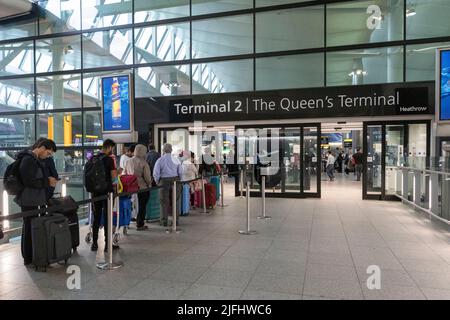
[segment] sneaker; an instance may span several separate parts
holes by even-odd
[[[98,246],[97,243],[93,243],[91,246],[91,251],[95,251],[94,252],[98,250]]]
[[[135,230],[139,231],[143,231],[148,229],[148,226],[144,225],[140,227],[136,227],[138,228]]]

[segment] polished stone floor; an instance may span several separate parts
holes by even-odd
[[[112,271],[101,271],[96,268],[96,262],[104,259],[103,249],[93,254],[84,240],[69,264],[81,267],[81,290],[68,290],[66,266],[55,265],[46,273],[39,273],[23,266],[18,242],[0,246],[0,299],[239,299],[450,299],[450,238],[449,227],[433,221],[397,202],[361,201],[361,184],[349,177],[339,177],[335,182],[322,181],[322,199],[267,199],[267,214],[273,217],[269,221],[256,220],[261,208],[260,199],[251,198],[251,228],[257,231],[257,235],[239,235],[238,230],[246,227],[246,200],[232,197],[233,184],[226,185],[226,208],[217,207],[211,216],[193,210],[188,217],[181,217],[181,234],[167,234],[158,226],[151,224],[148,231],[139,232],[132,228],[128,235],[121,238],[121,249],[114,253],[114,259],[124,261],[124,268]],[[369,276],[367,268],[374,265],[380,268],[380,289],[369,289],[367,283]],[[82,239],[88,227],[82,227]]]

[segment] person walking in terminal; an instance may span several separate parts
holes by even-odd
[[[153,169],[155,165],[157,160],[161,157],[161,153],[157,152],[154,144],[149,144],[148,150],[149,148],[149,150],[146,156],[146,160],[149,165],[152,177],[153,177]],[[155,180],[153,178],[152,182],[152,186],[156,186]]]
[[[103,143],[102,149],[95,157],[103,163],[107,188],[104,192],[91,195],[94,197],[103,196],[114,191],[113,183],[117,183],[117,174],[116,165],[113,156],[113,150],[116,144],[112,139],[106,139]],[[108,240],[108,225],[107,221],[108,207],[108,200],[106,199],[94,203],[93,217],[93,242],[91,247],[91,251],[98,251],[98,236],[101,220],[103,215],[104,226],[105,246],[104,252],[108,250],[107,246]],[[113,245],[113,250],[120,247],[117,245]]]
[[[355,170],[357,177],[357,181],[360,181],[363,168],[363,154],[361,148],[357,148],[357,151],[353,156],[355,166]]]
[[[150,171],[150,167],[145,159],[147,150],[145,146],[141,144],[135,146],[134,155],[131,159],[126,162],[124,172],[128,175],[135,175],[137,178],[139,189],[146,189],[150,187],[152,183],[152,180]],[[146,206],[150,196],[150,191],[142,192],[137,194],[138,200],[138,212],[136,222],[138,232],[148,229],[145,223]]]
[[[163,145],[163,156],[156,161],[153,173],[153,177],[156,183],[160,186],[165,187],[165,188],[160,189],[160,201],[162,210],[161,215],[161,223],[164,227],[168,225],[168,217],[171,213],[172,195],[172,186],[174,181],[179,181],[182,176],[182,167],[178,157],[172,156],[172,145],[168,143]],[[176,193],[177,205],[181,192],[181,184],[177,184]],[[177,221],[178,219],[178,214],[179,210],[176,210],[177,214]],[[173,223],[178,223],[174,221]]]
[[[56,186],[57,180],[53,177],[47,177],[45,173],[45,165],[43,161],[54,153],[57,149],[53,140],[45,139],[32,147],[32,150],[27,149],[19,153],[16,161],[20,161],[19,170],[19,175],[24,187],[21,193],[13,199],[21,208],[21,212],[25,211],[34,210],[41,206],[45,206],[47,202],[47,188]],[[21,241],[22,243],[22,255],[24,259],[24,265],[28,265],[32,263],[32,255],[31,220],[38,215],[23,218],[22,235]]]
[[[335,177],[334,176],[334,170],[335,158],[330,150],[327,152],[327,156],[326,171],[328,176],[330,180],[330,181],[334,181]]]

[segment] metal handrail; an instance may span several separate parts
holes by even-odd
[[[408,170],[424,172],[429,173],[433,173],[443,175],[450,175],[450,170],[449,172],[443,171],[439,171],[428,169],[423,169],[411,167],[397,166],[393,166],[393,168],[400,170]]]

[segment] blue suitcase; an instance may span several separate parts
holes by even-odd
[[[119,221],[119,225],[120,227],[124,226],[128,226],[130,224],[132,216],[132,208],[131,197],[120,197],[119,200],[119,215],[120,213]],[[117,213],[115,210],[113,213],[113,226],[117,226]],[[101,221],[100,225],[104,227],[104,222],[103,215]]]
[[[189,214],[190,206],[190,188],[189,184],[183,184],[182,195],[182,201],[181,212],[181,216],[186,216]]]
[[[151,190],[150,191],[150,197],[146,207],[146,215],[145,219],[149,221],[153,221],[161,219],[160,218],[160,204],[159,193],[159,189],[153,189]]]
[[[212,176],[209,182],[215,186],[216,194],[216,200],[219,200],[220,196],[220,177],[218,176]]]

